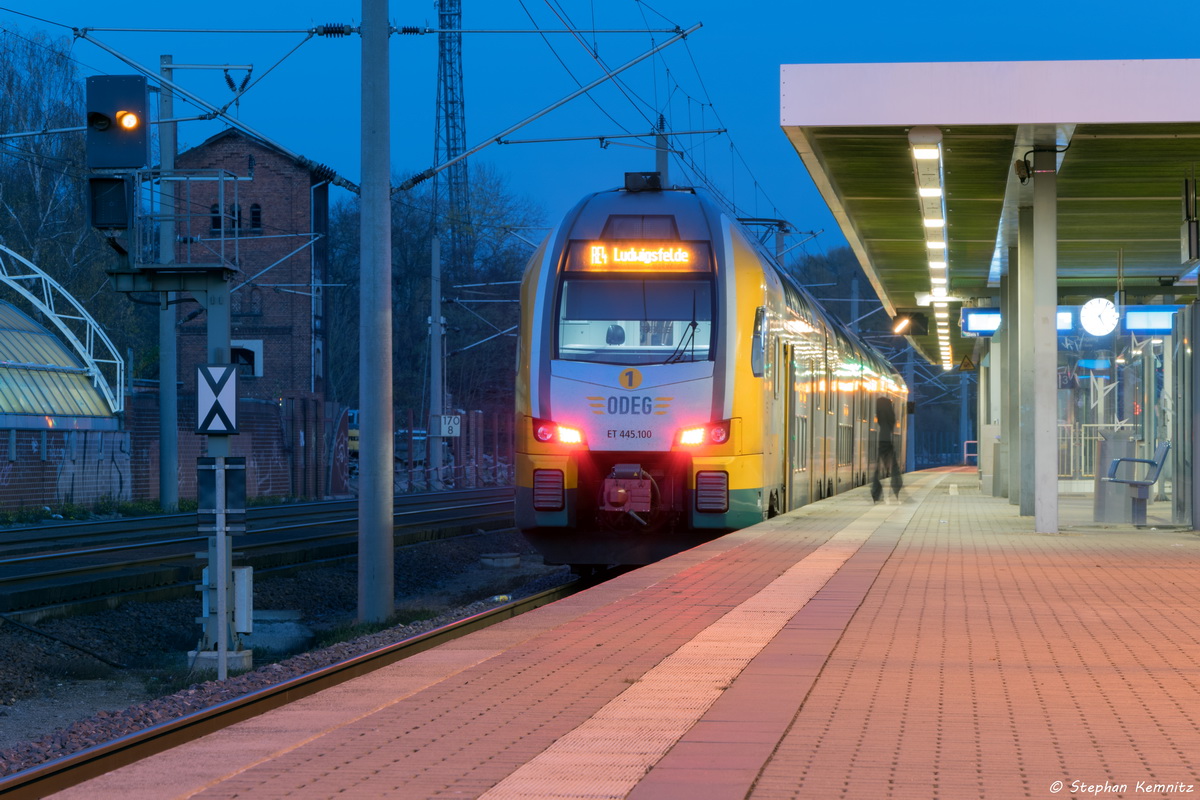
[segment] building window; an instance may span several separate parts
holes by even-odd
[[[217,204],[213,204],[210,208],[210,231],[214,232],[219,232],[222,228],[222,222],[220,209]]]
[[[249,307],[246,313],[253,315],[260,315],[263,313],[262,302],[262,293],[259,288],[255,287],[251,289]]]
[[[256,203],[251,205],[250,210],[250,226],[251,232],[258,233],[262,233],[262,210],[260,205]]]
[[[263,340],[231,340],[230,357],[233,364],[237,366],[239,377],[263,377]]]
[[[252,350],[235,347],[231,349],[231,360],[233,364],[237,366],[239,377],[255,377],[256,355]]]

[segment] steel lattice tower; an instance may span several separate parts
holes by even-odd
[[[437,0],[439,23],[439,51],[434,163],[440,164],[465,152],[466,144],[462,70],[461,32],[461,0]],[[471,245],[469,177],[466,158],[435,176],[434,192],[439,206],[445,209],[446,218],[438,226],[443,232],[448,277],[461,280],[465,269],[470,263],[473,249]]]

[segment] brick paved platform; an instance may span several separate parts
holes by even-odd
[[[1106,528],[1039,536],[1008,502],[979,495],[973,471],[910,474],[902,503],[873,505],[862,489],[737,533],[560,602],[60,794],[90,800],[166,797],[541,798],[721,799],[1163,797],[1200,797],[1200,536],[1192,532]]]

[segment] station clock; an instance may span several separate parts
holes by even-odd
[[[1119,313],[1113,302],[1106,298],[1093,298],[1085,303],[1080,310],[1080,323],[1086,332],[1094,336],[1104,336],[1113,332],[1119,321]]]

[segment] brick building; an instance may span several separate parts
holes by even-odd
[[[232,455],[247,457],[247,495],[316,498],[349,494],[346,414],[325,401],[324,295],[329,190],[324,169],[229,129],[177,156],[176,263],[224,263],[234,270],[231,285],[231,361],[239,365],[238,415],[240,434],[231,438]],[[58,337],[18,309],[0,300],[0,510],[157,498],[159,445],[157,381],[133,381],[127,389],[123,415],[112,412],[91,385],[86,367]],[[179,455],[179,498],[195,498],[195,459],[204,453],[204,438],[196,435],[196,366],[208,362],[205,312],[186,298],[178,305]]]
[[[231,362],[239,365],[239,405],[256,402],[278,405],[283,452],[270,458],[286,460],[291,481],[286,494],[305,497],[327,496],[340,482],[331,477],[330,454],[335,451],[333,427],[338,415],[325,401],[324,279],[326,272],[328,216],[328,175],[324,168],[291,156],[266,143],[230,128],[176,156],[176,171],[193,176],[176,195],[178,219],[183,220],[176,256],[177,263],[224,263],[235,270],[231,283]],[[195,366],[207,362],[206,315],[197,303],[179,304],[178,361],[181,384],[180,409],[195,402]],[[248,457],[268,457],[265,452],[251,452]],[[235,436],[234,452],[241,450]]]

